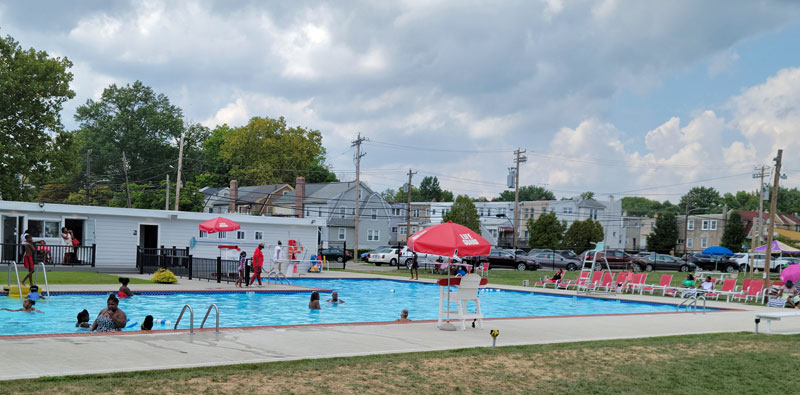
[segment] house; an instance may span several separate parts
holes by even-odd
[[[695,253],[700,252],[708,247],[720,245],[721,240],[727,218],[727,212],[720,214],[705,214],[699,215],[677,216],[679,238],[676,247],[676,252],[683,253]]]
[[[612,195],[607,202],[603,202],[592,199],[582,199],[578,197],[569,200],[549,201],[549,206],[551,211],[556,213],[559,220],[566,222],[568,229],[574,221],[583,221],[590,218],[595,221],[599,221],[603,228],[605,245],[609,248],[624,248],[627,237],[624,233],[622,209],[621,208],[621,200],[615,200]]]
[[[204,213],[40,203],[0,201],[0,214],[2,221],[0,236],[4,243],[18,243],[21,230],[30,230],[35,240],[43,240],[50,245],[61,245],[60,228],[66,227],[72,230],[76,238],[85,246],[96,244],[96,267],[101,269],[118,270],[135,270],[137,245],[146,248],[157,248],[161,246],[183,248],[190,247],[190,254],[196,257],[214,258],[220,255],[220,246],[237,246],[250,253],[261,241],[268,246],[276,244],[279,239],[286,245],[288,240],[295,240],[304,247],[304,254],[309,257],[317,253],[318,232],[327,225],[324,220],[258,216],[228,213],[224,217],[240,224],[241,230],[211,234],[199,231],[199,223],[218,217],[219,213]],[[9,260],[8,249],[3,249],[3,260]]]
[[[356,193],[359,197],[359,228],[358,243],[359,249],[369,249],[387,245],[390,241],[391,206],[378,194],[362,182],[357,189],[355,182],[312,183],[306,184],[303,177],[298,177],[295,189],[278,198],[274,203],[277,208],[299,218],[319,218],[328,223],[321,236],[322,242],[343,245],[349,248],[353,247],[355,239],[355,205]]]
[[[523,201],[519,202],[519,210],[520,214],[518,222],[518,247],[528,247],[528,242],[530,235],[527,226],[528,221],[532,220],[535,221],[542,215],[547,213],[549,208],[549,200],[541,200],[537,201]]]
[[[656,219],[654,218],[635,216],[623,216],[623,233],[625,236],[625,243],[622,248],[628,251],[643,251],[647,250],[647,238],[654,230]]]
[[[762,212],[762,221],[758,222],[758,211],[739,210],[738,212],[742,218],[745,225],[745,229],[748,240],[758,235],[759,231],[761,232],[761,241],[754,243],[756,246],[765,244],[768,233],[769,219],[770,216],[768,211]],[[794,214],[786,214],[776,213],[775,218],[775,229],[777,233],[794,240],[800,241],[800,235],[796,232],[800,232],[800,217]]]
[[[289,215],[289,211],[283,210],[273,204],[276,200],[292,191],[293,187],[288,184],[276,184],[238,187],[238,180],[232,180],[230,186],[225,188],[217,188],[205,187],[199,191],[205,195],[205,201],[203,212],[210,213],[225,213],[234,212],[242,214],[259,215]]]

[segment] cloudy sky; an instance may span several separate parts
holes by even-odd
[[[73,60],[75,98],[67,104],[63,116],[66,127],[75,128],[74,109],[89,98],[97,98],[110,83],[125,84],[139,80],[168,96],[193,123],[242,125],[252,116],[286,117],[289,123],[321,130],[331,167],[343,179],[354,179],[353,141],[358,133],[367,138],[362,166],[364,177],[376,191],[400,186],[409,168],[417,172],[415,184],[424,176],[436,175],[444,187],[460,194],[495,196],[505,189],[507,168],[513,165],[513,149],[526,149],[528,161],[521,166],[521,185],[544,185],[562,197],[593,190],[600,199],[636,195],[675,201],[692,186],[707,185],[724,192],[758,187],[751,176],[754,165],[771,164],[778,148],[784,149],[785,186],[800,185],[800,1],[731,1],[561,0],[480,2],[466,0],[348,1],[324,2],[204,1],[99,1],[19,1],[0,4],[0,34],[12,36],[26,46]]]

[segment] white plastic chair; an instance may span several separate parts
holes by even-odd
[[[460,320],[462,330],[466,330],[466,321],[476,319],[480,328],[483,329],[482,320],[483,316],[481,312],[480,301],[478,294],[480,286],[481,277],[474,273],[465,275],[461,280],[454,298],[457,304],[457,319]],[[467,305],[469,301],[473,301],[476,306],[476,313],[470,313],[467,310]]]

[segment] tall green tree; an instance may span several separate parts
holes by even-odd
[[[323,163],[325,151],[322,145],[322,135],[319,131],[300,127],[289,127],[283,117],[276,119],[252,117],[246,126],[231,129],[224,134],[220,154],[225,162],[231,167],[230,175],[239,179],[240,185],[253,185],[279,183],[294,183],[297,176],[307,176],[314,165]]]
[[[403,185],[394,192],[392,201],[397,202],[408,202],[408,195],[407,191],[405,191]],[[419,202],[424,201],[421,193],[419,189],[411,184],[411,202]]]
[[[594,197],[594,192],[590,191],[586,191],[586,192],[581,193],[581,199],[587,200],[589,199],[593,199]]]
[[[722,213],[723,200],[716,189],[709,187],[693,187],[687,194],[682,196],[679,205],[678,205],[681,210],[685,210],[688,202],[688,210],[694,214]]]
[[[740,214],[738,212],[734,211],[730,216],[725,226],[721,240],[721,245],[728,248],[735,253],[740,252],[746,239],[745,225]]]
[[[679,235],[678,230],[677,219],[675,215],[670,213],[670,214],[661,215],[656,219],[653,232],[647,236],[647,249],[651,251],[662,253],[668,253],[676,247]]]
[[[555,195],[550,191],[543,187],[535,185],[530,185],[528,186],[521,186],[519,192],[519,200],[522,201],[551,200],[555,200]],[[514,201],[515,191],[505,190],[499,195],[498,201]]]
[[[68,70],[73,64],[66,58],[48,56],[47,52],[24,48],[10,36],[0,39],[0,197],[6,200],[25,200],[33,198],[35,191],[28,186],[38,187],[51,180],[73,173],[75,169],[74,150],[72,146],[72,134],[63,131],[60,115],[64,102],[74,96],[74,92],[68,87],[74,76]]]
[[[448,190],[443,190],[441,194],[441,202],[453,202],[454,198],[453,192],[452,192]]]
[[[460,224],[480,234],[480,224],[478,212],[472,200],[466,195],[459,195],[455,200],[451,208],[451,210],[444,214],[442,220],[446,222],[450,221],[454,223]]]
[[[604,236],[604,232],[601,224],[589,218],[583,221],[575,221],[566,231],[564,235],[563,242],[564,247],[571,249],[576,253],[580,253],[589,249],[593,248],[592,244],[603,240]]]
[[[130,185],[131,193],[131,208],[150,209],[164,210],[166,203],[166,197],[165,193],[166,181],[164,180],[159,183],[138,184],[134,183]],[[188,211],[201,212],[204,204],[204,198],[196,184],[192,181],[186,181],[181,191],[179,209],[181,211]],[[127,199],[126,192],[123,190],[115,193],[110,205],[114,207],[127,207]],[[170,201],[169,208],[172,209],[174,204],[174,189],[170,197]]]
[[[120,87],[114,84],[105,89],[99,101],[88,99],[86,103],[78,108],[75,119],[81,124],[77,134],[81,147],[81,153],[85,155],[91,149],[91,174],[100,179],[106,179],[115,184],[123,183],[122,153],[124,152],[129,166],[129,177],[130,181],[159,179],[168,173],[174,173],[177,166],[178,144],[179,137],[185,130],[181,109],[171,104],[165,95],[157,93],[140,81]]]
[[[654,217],[655,214],[663,215],[664,214],[676,214],[680,212],[679,208],[670,202],[668,201],[660,202],[642,197],[623,197],[621,200],[622,210],[632,216],[641,216]]]
[[[800,213],[800,191],[796,188],[790,188],[779,187],[777,199],[777,212],[788,214]],[[769,203],[765,202],[765,207]]]
[[[437,177],[425,176],[421,182],[419,187],[421,195],[423,200],[428,202],[433,201],[440,201],[442,192],[439,182]]]
[[[738,191],[734,194],[730,193],[725,193],[722,197],[723,204],[727,205],[729,210],[757,210],[759,204],[758,199],[758,194],[756,193],[745,191]]]
[[[542,215],[537,219],[530,218],[526,223],[526,227],[529,233],[529,246],[533,248],[545,248],[556,249],[561,246],[566,226],[559,220],[554,212],[550,212]]]

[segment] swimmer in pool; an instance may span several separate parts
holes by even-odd
[[[1,310],[5,310],[11,312],[34,312],[43,313],[43,312],[33,307],[35,305],[35,301],[29,299],[25,299],[24,301],[23,299],[23,307],[19,309],[12,310],[7,308],[4,308],[0,309]]]
[[[334,291],[333,291],[331,295],[331,298],[327,300],[327,302],[334,303],[344,303],[345,301],[341,299],[338,298],[338,292]]]
[[[309,305],[308,307],[313,310],[320,310],[321,308],[319,301],[320,297],[318,292],[314,291],[311,295]]]
[[[85,309],[83,310],[77,314],[77,320],[76,327],[88,329],[91,328],[92,324],[88,321],[90,321],[90,316],[89,311]]]

